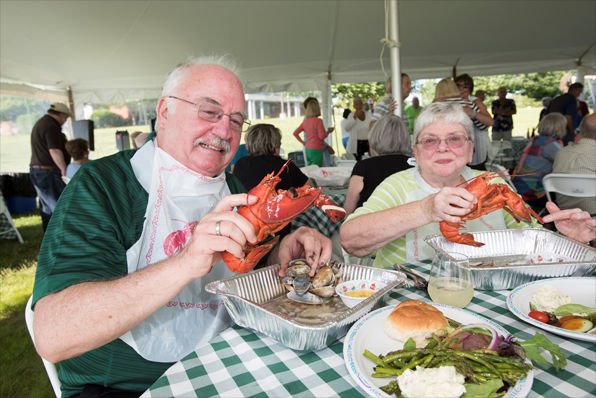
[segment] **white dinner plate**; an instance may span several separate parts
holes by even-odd
[[[363,355],[365,348],[376,356],[404,348],[402,343],[391,338],[384,332],[384,325],[388,315],[396,306],[387,306],[368,314],[355,323],[346,336],[344,344],[344,359],[348,372],[367,395],[377,397],[392,398],[379,389],[395,379],[391,378],[372,378],[373,369],[376,365]],[[498,324],[474,313],[458,308],[440,304],[430,303],[446,316],[463,324],[484,323],[493,327],[499,335],[508,336],[508,332]],[[530,370],[526,378],[518,381],[514,387],[510,389],[504,398],[522,398],[527,396],[531,390],[533,382],[533,370]]]
[[[507,299],[507,304],[510,311],[519,318],[524,321],[549,332],[570,338],[596,343],[596,335],[571,331],[543,323],[529,317],[530,307],[530,303],[536,291],[541,287],[546,285],[550,285],[554,287],[564,295],[570,296],[576,304],[580,304],[592,308],[596,308],[596,278],[592,277],[569,277],[561,278],[545,279],[528,283],[515,288],[509,295]]]

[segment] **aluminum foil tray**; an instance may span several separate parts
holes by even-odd
[[[568,238],[560,234],[541,228],[524,228],[496,231],[474,232],[474,239],[485,244],[482,248],[458,244],[449,241],[441,235],[428,235],[424,240],[439,253],[456,252],[464,254],[469,257],[476,290],[494,290],[511,289],[531,281],[548,278],[567,277],[573,276],[577,277],[588,276],[592,274],[596,268],[596,249]],[[555,261],[562,262],[537,262],[542,259],[542,255],[546,258],[550,256]]]
[[[207,292],[221,295],[224,303],[231,317],[237,324],[263,333],[292,349],[303,351],[313,351],[327,347],[346,334],[353,323],[368,313],[385,305],[386,296],[389,291],[406,283],[406,276],[400,272],[351,264],[343,264],[343,280],[374,280],[385,283],[385,287],[353,308],[347,308],[339,297],[325,300],[333,302],[336,312],[331,320],[315,324],[303,321],[279,312],[279,302],[286,299],[287,291],[278,275],[282,265],[275,265],[245,274],[233,276],[222,280],[209,283],[206,287]],[[310,305],[313,309],[320,306]]]

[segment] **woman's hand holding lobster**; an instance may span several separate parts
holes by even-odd
[[[247,204],[247,196],[249,204],[253,204],[257,201],[257,197],[243,194],[225,196],[215,207],[213,211],[202,218],[185,247],[175,259],[181,261],[182,267],[187,269],[193,279],[206,275],[216,263],[221,260],[221,252],[227,251],[242,258],[247,242],[254,243],[257,239],[254,228],[250,222],[232,210],[236,207]]]
[[[477,198],[465,189],[463,188],[444,187],[437,193],[429,196],[422,200],[423,209],[429,223],[445,221],[450,222],[457,223],[461,221],[460,217],[469,213],[477,202]]]
[[[332,244],[331,240],[312,228],[301,227],[297,230],[283,239],[279,248],[279,259],[282,266],[280,272],[280,276],[285,276],[285,272],[288,267],[290,261],[296,259],[305,258],[311,266],[310,276],[314,276],[316,270],[330,261],[332,252]]]
[[[556,204],[552,202],[547,202],[546,207],[551,214],[543,217],[544,222],[552,222],[554,221],[557,228],[561,233],[570,238],[583,243],[596,239],[596,220],[592,219],[589,213],[578,208],[566,210],[560,210]]]

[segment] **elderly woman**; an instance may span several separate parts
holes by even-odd
[[[469,166],[478,170],[486,170],[485,164],[488,157],[492,157],[492,145],[488,133],[488,127],[493,126],[494,122],[485,105],[477,98],[471,95],[474,88],[474,83],[472,77],[467,74],[462,74],[454,79],[462,99],[471,101],[477,106],[479,110],[478,114],[471,115],[474,126],[474,138],[475,144],[473,156]]]
[[[350,131],[350,138],[348,141],[347,152],[356,154],[356,160],[361,160],[362,156],[369,151],[369,143],[368,138],[369,130],[369,126],[372,119],[372,114],[364,109],[364,104],[362,98],[358,97],[354,97],[353,103],[355,110],[352,116],[348,116],[345,128]]]
[[[427,235],[440,233],[438,223],[442,221],[459,222],[461,216],[466,215],[477,201],[476,197],[460,186],[468,180],[482,173],[466,166],[473,154],[473,123],[458,104],[438,102],[425,107],[416,120],[414,132],[415,144],[413,149],[418,166],[392,175],[379,185],[365,204],[349,216],[341,229],[341,244],[347,252],[362,258],[378,249],[375,261],[375,267],[388,267],[395,263],[408,263],[431,258],[435,252],[423,240]],[[588,213],[577,209],[560,211],[552,202],[547,206],[551,214],[543,218],[545,222],[555,221],[558,230],[576,241],[587,242],[596,238],[596,220],[592,220]],[[511,215],[504,211],[496,211],[478,219],[467,222],[466,226],[469,231],[477,231],[491,229],[522,228],[528,224],[517,224]],[[495,178],[492,182],[502,182],[501,178]]]
[[[555,155],[562,147],[562,139],[566,134],[567,120],[561,113],[552,113],[545,116],[540,122],[538,126],[538,136],[532,137],[530,141],[526,146],[518,165],[515,170],[512,181],[519,193],[525,202],[532,206],[541,207],[545,206],[547,199],[545,191],[542,183],[544,176],[552,172]]]
[[[386,178],[393,174],[412,167],[407,163],[409,156],[405,155],[410,151],[409,145],[410,141],[408,129],[400,118],[392,114],[388,114],[380,119],[375,124],[369,135],[369,143],[375,156],[356,163],[351,176],[345,206],[347,215],[351,214],[367,200],[376,188]]]

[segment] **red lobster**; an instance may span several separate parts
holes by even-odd
[[[288,191],[280,190],[276,191],[275,187],[281,180],[279,175],[287,166],[290,161],[289,159],[277,174],[269,174],[254,188],[248,193],[259,198],[258,202],[252,205],[242,205],[237,212],[249,221],[254,227],[257,234],[257,242],[253,245],[248,245],[245,250],[245,257],[240,259],[228,252],[223,252],[222,257],[229,269],[238,273],[248,273],[278,242],[279,236],[263,244],[259,244],[269,236],[281,230],[292,221],[292,219],[314,206],[321,208],[335,222],[342,220],[345,216],[345,210],[339,206],[332,200],[321,192],[321,188],[314,188],[307,185],[296,189],[291,187]]]
[[[499,176],[499,173],[493,173],[487,172],[472,179],[465,188],[477,198],[478,202],[470,212],[466,215],[461,217],[461,222],[455,223],[444,221],[440,222],[440,230],[445,238],[452,242],[462,244],[478,247],[484,246],[484,243],[475,241],[473,235],[466,233],[459,233],[464,226],[465,221],[472,220],[497,210],[503,209],[512,215],[518,223],[522,220],[528,223],[532,222],[531,217],[536,218],[540,223],[544,223],[542,219],[539,215],[526,205],[522,198],[516,193],[511,190],[507,184],[488,184],[489,181]]]

